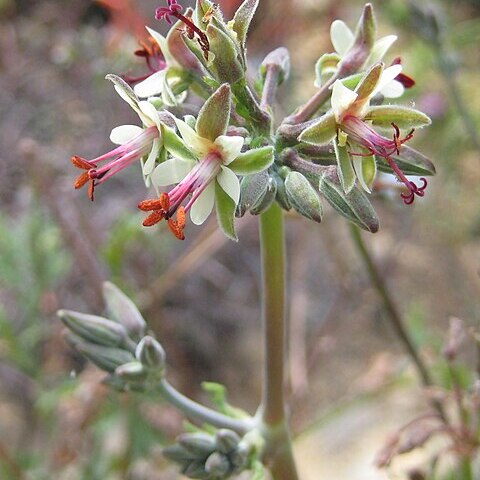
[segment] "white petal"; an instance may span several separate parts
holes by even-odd
[[[397,77],[402,71],[402,65],[397,64],[389,67],[384,70],[378,83],[376,87],[370,96],[371,98],[381,91],[384,87]]]
[[[194,166],[196,162],[191,162],[174,158],[173,158],[159,164],[155,169],[151,175],[151,179],[154,186],[164,186],[179,183],[190,171]]]
[[[117,127],[113,128],[110,134],[110,139],[114,144],[122,145],[126,143],[141,133],[144,130],[140,127],[135,125],[122,125]]]
[[[149,175],[153,172],[155,164],[156,159],[159,153],[161,145],[160,139],[156,138],[153,142],[151,151],[143,165],[143,168],[142,168],[144,176],[148,176]]]
[[[139,112],[140,117],[144,123],[148,126],[155,126],[159,127],[159,117],[158,112],[152,103],[148,101],[140,101],[138,105],[139,105],[140,113]]]
[[[190,212],[190,217],[193,223],[197,225],[203,224],[210,214],[212,210],[214,205],[215,193],[215,182],[212,181],[199,196],[192,206]]]
[[[153,37],[159,46],[167,64],[167,65],[171,66],[176,64],[175,60],[174,60],[169,51],[167,41],[165,37],[158,32],[146,26],[146,28],[151,37]]]
[[[354,41],[354,35],[350,29],[343,21],[339,20],[335,20],[331,25],[330,34],[331,40],[336,52],[341,56],[345,54],[349,49],[352,45]]]
[[[145,98],[156,95],[162,92],[163,86],[163,81],[167,70],[162,70],[154,73],[141,82],[134,86],[134,91],[138,97]]]
[[[193,129],[183,121],[175,118],[175,122],[182,137],[188,148],[200,157],[205,156],[212,147],[213,143],[208,140],[203,138],[198,135],[194,129]]]
[[[216,177],[218,182],[223,190],[234,200],[235,204],[238,204],[239,199],[240,195],[240,183],[238,178],[234,172],[228,168],[222,166],[222,170]]]
[[[332,91],[331,101],[332,109],[334,113],[336,120],[339,121],[341,116],[352,104],[358,96],[358,94],[343,85],[343,84],[340,80],[336,80],[333,86]]]
[[[396,35],[388,35],[376,41],[368,58],[365,65],[372,65],[382,60],[385,55],[394,42],[398,39]]]
[[[390,98],[398,98],[402,96],[405,90],[403,84],[396,80],[392,80],[391,82],[386,85],[382,88],[380,93],[385,97]]]
[[[244,138],[239,136],[230,136],[222,135],[217,137],[214,143],[219,149],[222,156],[223,165],[227,165],[237,158],[240,153],[244,143]]]

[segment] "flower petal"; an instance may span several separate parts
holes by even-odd
[[[398,39],[396,35],[388,35],[376,41],[368,58],[365,65],[372,65],[382,60],[385,55],[394,42]]]
[[[397,64],[389,67],[384,70],[380,79],[376,87],[372,93],[370,97],[371,98],[381,91],[381,90],[393,80],[401,73],[402,69],[402,65]]]
[[[122,145],[126,143],[131,140],[142,132],[144,130],[140,127],[135,125],[123,125],[113,128],[110,134],[110,139],[114,144]]]
[[[142,169],[144,176],[150,175],[153,171],[155,166],[155,162],[158,156],[161,146],[161,142],[159,138],[155,138],[152,144],[152,148],[147,158],[143,164]]]
[[[194,166],[196,162],[191,162],[174,158],[173,158],[159,164],[155,169],[151,175],[151,179],[154,186],[164,186],[179,183],[190,171]]]
[[[357,94],[348,88],[344,86],[340,80],[336,80],[332,88],[331,105],[337,122],[339,122],[343,113],[350,107],[357,98]]]
[[[387,84],[382,88],[380,92],[384,97],[389,98],[398,98],[402,96],[404,92],[405,88],[404,88],[403,84],[396,80],[392,80],[391,82]]]
[[[354,41],[354,34],[350,29],[343,21],[339,20],[335,20],[331,25],[330,34],[331,40],[336,52],[343,56],[347,52],[352,45]]]
[[[240,183],[238,178],[233,171],[226,167],[222,166],[222,170],[217,176],[217,181],[221,187],[230,197],[235,203],[237,205],[239,200],[240,194]]]
[[[192,206],[190,212],[190,217],[193,223],[197,225],[203,224],[210,214],[212,210],[214,205],[215,195],[215,183],[216,182],[212,181],[199,196]]]
[[[139,98],[145,98],[156,95],[162,92],[164,79],[166,70],[162,70],[154,73],[141,82],[134,86],[134,91]]]
[[[244,138],[239,136],[230,136],[222,135],[217,137],[214,144],[218,149],[222,156],[223,165],[227,165],[237,158],[240,153],[244,143]]]
[[[205,156],[213,145],[213,143],[206,139],[199,136],[194,129],[193,129],[183,121],[175,118],[175,122],[182,137],[188,147],[189,148],[200,157]]]
[[[140,113],[139,112],[140,117],[145,124],[149,126],[156,126],[160,131],[160,125],[158,112],[153,104],[147,101],[140,101],[138,105],[139,105]]]

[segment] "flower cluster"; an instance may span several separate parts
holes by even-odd
[[[94,200],[94,188],[133,163],[141,163],[145,184],[155,189],[156,197],[139,202],[138,208],[148,214],[142,225],[153,226],[164,220],[176,238],[184,239],[188,216],[194,225],[201,225],[215,208],[219,226],[228,237],[236,239],[234,218],[248,211],[258,215],[276,201],[286,210],[292,209],[311,220],[322,221],[322,196],[341,214],[361,227],[373,232],[378,228],[378,219],[366,195],[375,192],[377,171],[391,172],[403,185],[402,199],[407,205],[426,194],[427,176],[436,173],[433,165],[427,158],[407,145],[417,129],[431,123],[426,115],[410,107],[385,103],[385,99],[398,98],[416,82],[403,73],[400,59],[395,57],[388,66],[382,61],[398,37],[390,35],[377,39],[372,5],[366,4],[354,33],[343,21],[335,20],[330,28],[334,52],[321,55],[315,67],[316,95],[281,122],[275,132],[271,106],[278,86],[288,77],[290,65],[287,49],[280,48],[267,55],[259,70],[258,89],[262,90],[261,99],[247,81],[246,35],[259,0],[245,0],[230,21],[225,21],[219,8],[208,0],[198,0],[194,9],[185,9],[175,0],[167,0],[167,4],[157,7],[155,18],[173,25],[166,38],[148,27],[150,41],[135,53],[145,58],[150,74],[137,78],[108,76],[119,94],[139,116],[142,125],[124,125],[113,129],[110,138],[118,146],[106,154],[90,160],[77,156],[72,157],[72,163],[83,171],[75,181],[75,189],[88,184],[89,197]],[[182,117],[183,103],[188,94],[192,99]],[[408,175],[421,177],[418,181],[411,180]],[[175,116],[169,110],[175,106]]]

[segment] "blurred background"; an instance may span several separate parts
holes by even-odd
[[[135,205],[147,196],[141,177],[133,168],[118,175],[97,191],[95,203],[71,186],[77,173],[69,161],[73,153],[90,159],[111,148],[108,138],[112,126],[138,121],[104,78],[107,73],[144,74],[144,63],[132,54],[145,34],[143,25],[166,31],[152,16],[159,1],[141,0],[0,0],[0,479],[167,480],[179,476],[161,457],[160,448],[182,430],[182,418],[157,398],[111,392],[101,384],[102,373],[72,353],[64,341],[56,311],[59,307],[102,314],[101,283],[108,278],[133,297],[168,353],[169,378],[182,392],[204,401],[199,382],[207,380],[226,384],[231,402],[253,412],[259,400],[262,352],[259,334],[259,266],[257,218],[248,216],[238,221],[240,242],[233,245],[216,229],[214,217],[203,229],[188,228],[186,242],[176,242],[163,227],[145,229],[141,225],[144,216]],[[472,0],[416,2],[423,10],[405,0],[374,1],[380,35],[395,33],[399,36],[386,61],[401,55],[405,72],[417,82],[402,100],[430,114],[434,126],[417,133],[412,143],[436,163],[438,175],[431,179],[425,198],[406,208],[396,194],[379,196],[373,201],[381,222],[381,232],[363,237],[426,360],[435,367],[450,315],[458,316],[471,326],[480,320],[480,88],[480,1]],[[287,218],[291,323],[289,392],[297,454],[303,479],[407,479],[409,469],[423,463],[426,451],[379,471],[373,460],[390,433],[426,407],[413,368],[389,325],[380,299],[353,244],[347,223],[328,209],[323,225],[309,224],[292,215]],[[333,19],[342,18],[353,28],[364,3],[350,0],[262,0],[248,43],[251,60],[258,63],[271,49],[285,44],[292,54],[292,77],[283,88],[278,113],[287,113],[313,93],[314,63],[322,53],[332,50],[328,30]],[[219,0],[227,18],[231,18],[238,1]],[[434,10],[440,30],[428,18]]]

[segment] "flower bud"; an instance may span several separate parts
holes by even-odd
[[[143,365],[138,361],[134,361],[121,365],[115,369],[115,375],[127,382],[143,382],[147,377],[148,373]]]
[[[237,433],[231,430],[227,429],[221,429],[216,432],[215,437],[216,446],[218,451],[224,454],[228,454],[236,448],[241,439]]]
[[[272,68],[274,69],[278,69],[279,73],[278,83],[279,85],[289,77],[290,73],[290,58],[288,50],[284,47],[279,47],[266,55],[260,66],[260,74],[264,80],[268,69]]]
[[[300,173],[292,170],[287,176],[285,182],[285,188],[288,199],[294,209],[301,215],[316,222],[320,223],[322,219],[323,213],[322,205],[318,194],[307,179]]]
[[[251,446],[245,442],[241,441],[235,450],[228,455],[236,471],[240,471],[246,467],[251,450]]]
[[[378,232],[379,222],[376,213],[365,194],[359,189],[355,187],[351,189],[349,193],[345,193],[339,179],[336,167],[330,167],[323,175],[320,180],[319,185],[320,191],[335,210],[343,216],[363,229],[372,233]]]
[[[270,175],[267,186],[267,187],[262,197],[258,199],[258,200],[250,209],[250,213],[254,215],[258,215],[262,213],[267,210],[275,199],[276,195],[276,182]]]
[[[130,352],[118,348],[103,346],[86,342],[75,342],[75,348],[80,354],[84,356],[101,369],[110,373],[114,372],[116,368],[123,364],[128,363],[134,360],[133,356]]]
[[[194,460],[187,465],[182,471],[184,475],[190,478],[197,479],[206,479],[210,478],[210,473],[206,472],[204,462],[200,460]]]
[[[213,452],[207,459],[205,463],[205,471],[216,478],[222,478],[230,472],[231,466],[227,456],[219,452]]]
[[[165,370],[166,354],[160,343],[154,338],[150,336],[145,336],[139,343],[136,350],[136,357],[146,369],[150,369]]]
[[[266,194],[269,187],[270,177],[267,172],[259,172],[261,173],[245,176],[241,181],[241,188],[240,199],[237,207],[236,216],[241,217],[254,206],[260,202]]]
[[[214,438],[210,435],[204,433],[198,432],[200,433],[187,433],[180,435],[177,439],[177,443],[183,447],[190,452],[194,454],[199,458],[204,458],[209,455],[215,450],[216,446]]]
[[[146,323],[138,309],[135,305],[120,289],[110,282],[105,282],[103,285],[103,293],[109,315],[115,320],[124,326],[131,338],[136,340],[142,337],[146,329]]]
[[[97,316],[82,313],[68,310],[59,310],[57,314],[65,325],[73,332],[85,340],[100,345],[116,347],[125,345],[127,338],[127,331],[123,326],[113,321]]]
[[[164,448],[163,447],[162,452],[163,456],[170,460],[174,462],[183,464],[184,463],[189,463],[197,458],[197,456],[191,452],[190,452],[180,445],[179,444],[175,444]]]

